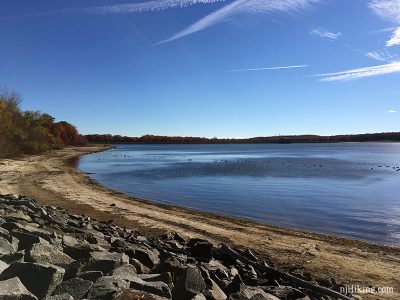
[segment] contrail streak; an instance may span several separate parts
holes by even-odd
[[[252,68],[244,69],[226,70],[221,72],[240,72],[255,71],[272,70],[286,69],[301,68],[308,67],[308,65],[294,65],[290,66],[286,66],[270,67]]]

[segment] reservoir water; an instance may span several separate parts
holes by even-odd
[[[130,195],[156,202],[174,205],[249,219],[269,224],[389,244],[400,245],[400,144],[392,143],[336,143],[332,144],[244,144],[210,145],[118,145],[110,151],[83,156],[79,161],[79,169],[104,186]]]

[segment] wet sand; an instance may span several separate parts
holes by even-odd
[[[194,237],[206,238],[216,243],[226,242],[242,248],[250,248],[269,263],[285,270],[297,269],[311,273],[317,280],[331,276],[341,283],[348,285],[391,287],[395,290],[393,294],[360,295],[366,299],[400,299],[400,248],[380,245],[348,239],[277,227],[230,217],[201,212],[167,205],[157,204],[127,196],[105,188],[95,183],[86,175],[76,170],[74,162],[80,155],[92,152],[105,150],[107,146],[97,146],[69,148],[42,155],[18,158],[11,160],[0,160],[0,194],[24,195],[34,198],[42,205],[52,205],[62,207],[73,213],[85,214],[100,220],[112,219],[119,225],[137,229],[146,235],[155,235],[171,231],[184,233]]]

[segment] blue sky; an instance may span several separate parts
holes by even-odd
[[[0,5],[0,86],[20,92],[23,97],[23,109],[47,111],[58,120],[66,120],[76,125],[82,133],[109,133],[135,136],[145,134],[221,137],[245,137],[284,134],[328,134],[400,131],[400,0],[186,0],[140,1],[118,0],[1,0]]]

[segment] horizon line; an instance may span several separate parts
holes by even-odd
[[[215,139],[219,140],[224,139],[230,139],[245,140],[259,138],[285,137],[302,137],[306,136],[325,137],[351,136],[373,135],[394,134],[400,134],[400,131],[385,131],[381,132],[376,132],[354,133],[350,133],[328,134],[324,134],[326,135],[320,134],[311,133],[295,134],[285,134],[267,135],[263,136],[263,135],[247,137],[216,137],[196,136],[174,135],[163,135],[149,134],[145,134],[138,136],[130,136],[118,134],[111,134],[107,133],[101,134],[82,134],[82,136],[106,136],[108,135],[113,136],[117,136],[129,138],[141,138],[147,136],[155,137],[178,138],[193,138],[208,139],[210,140]]]

